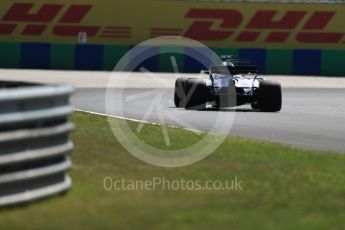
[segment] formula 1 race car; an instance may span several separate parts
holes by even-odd
[[[278,82],[268,81],[258,77],[258,67],[245,60],[234,60],[229,56],[222,56],[223,61],[222,65],[216,66],[210,66],[209,71],[202,71],[210,76],[208,79],[194,78],[178,78],[175,83],[174,103],[176,107],[181,107],[190,110],[201,110],[209,107],[217,109],[228,107],[241,106],[239,105],[251,104],[252,109],[265,112],[277,112],[281,110],[282,102],[282,96],[281,87]]]

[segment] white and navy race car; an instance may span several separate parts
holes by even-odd
[[[251,104],[252,109],[265,112],[277,112],[281,110],[282,104],[282,95],[281,86],[278,82],[268,81],[258,77],[258,67],[246,61],[236,60],[231,59],[231,56],[225,56],[222,65],[216,66],[210,66],[209,70],[203,72],[209,75],[209,79],[193,78],[178,78],[175,83],[174,103],[176,107],[182,107],[191,110],[199,110],[211,107],[218,109],[226,107],[233,107],[247,104]]]

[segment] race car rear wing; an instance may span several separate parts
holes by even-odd
[[[237,66],[211,66],[209,72],[212,74],[225,74],[225,75],[230,73],[231,75],[244,74],[257,74],[258,72],[258,66],[256,65],[239,65]]]

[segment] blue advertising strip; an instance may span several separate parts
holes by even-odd
[[[21,60],[20,64],[21,68],[38,69],[49,69],[50,67],[50,45],[45,43],[22,43],[21,46]]]
[[[261,74],[265,73],[266,61],[266,50],[264,49],[240,49],[239,52],[239,58],[242,59],[249,59],[251,62],[256,64],[257,65],[258,65],[259,70],[259,74]]]
[[[321,73],[321,51],[319,50],[298,49],[293,51],[293,74],[298,75],[320,75]]]
[[[186,47],[184,51],[185,56],[184,59],[184,71],[182,72],[191,73],[200,73],[201,70],[207,70],[209,66],[213,63],[212,56],[209,50],[209,49],[204,48],[192,47]]]
[[[128,67],[128,71],[145,72],[159,72],[159,56],[160,52],[159,47],[139,46],[137,46],[129,52],[130,61],[129,59],[130,64]]]
[[[76,45],[75,52],[75,69],[80,70],[103,70],[103,66],[104,46],[102,45]]]
[[[40,43],[7,43],[0,43],[1,52],[0,55],[0,68],[57,69],[92,70],[111,70],[125,53],[133,47],[127,45],[119,45],[110,47],[103,45],[71,45]],[[228,52],[238,58],[245,59],[249,59],[260,67],[260,74],[282,74],[305,75],[320,75],[345,76],[345,50],[288,49],[214,49],[220,55]],[[128,61],[133,65],[138,60],[146,56],[151,56],[148,60],[144,61],[139,67],[135,67],[136,72],[142,67],[152,72],[168,71],[172,72],[171,63],[163,63],[168,61],[171,62],[170,55],[160,54],[160,47],[144,47],[138,50],[138,56],[132,52]],[[180,72],[193,73],[197,73],[209,67],[200,63],[212,64],[211,56],[207,49],[193,48],[189,47],[183,49],[178,60],[178,68]],[[191,57],[198,57],[199,61]]]

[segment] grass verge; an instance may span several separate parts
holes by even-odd
[[[66,196],[54,198],[30,205],[0,211],[0,229],[158,229],[308,229],[342,229],[345,216],[345,155],[305,150],[280,145],[234,137],[227,137],[221,146],[208,158],[191,166],[179,168],[162,168],[149,165],[138,160],[128,153],[113,136],[106,118],[78,112],[72,116],[72,120],[78,127],[71,137],[77,147],[71,155],[74,165],[70,173],[73,179],[73,188]],[[225,182],[237,178],[241,181],[242,189],[232,190],[165,190],[161,187],[151,191],[139,190],[132,191],[124,190],[105,190],[103,183],[106,177],[129,180],[151,180],[159,177],[168,180],[190,180],[205,183],[209,180]],[[176,137],[181,146],[197,141],[200,136],[188,131],[177,129],[169,129],[169,134]],[[148,143],[161,143],[157,138],[162,127],[154,125],[146,125],[144,131]],[[131,127],[136,127],[136,123],[130,122]]]

